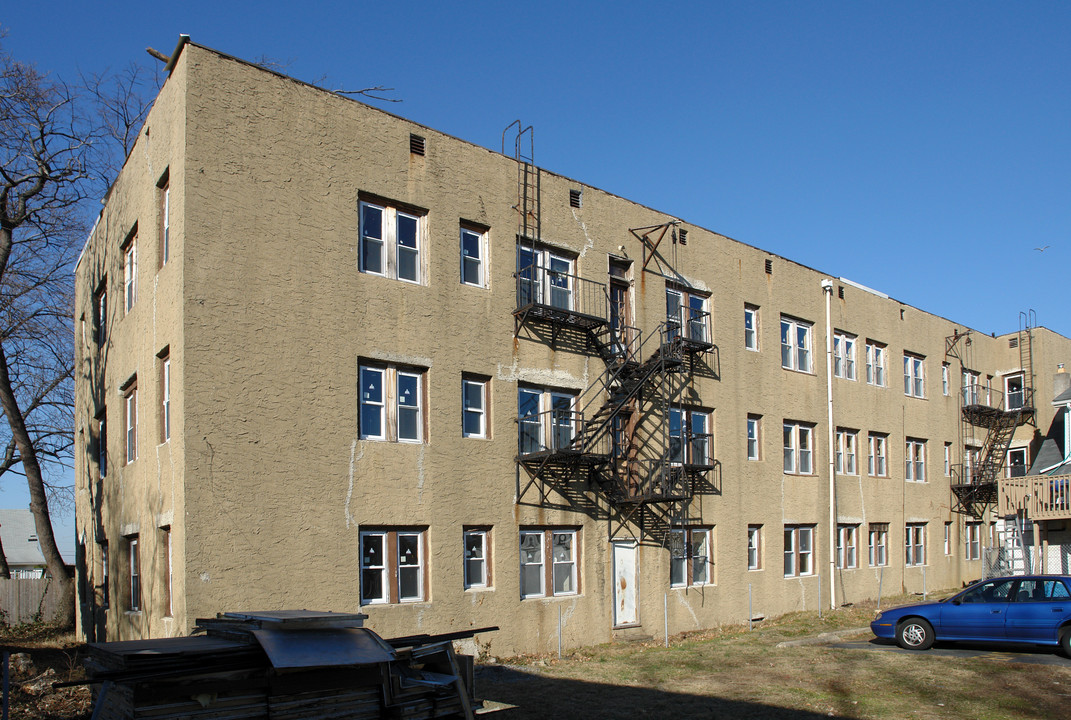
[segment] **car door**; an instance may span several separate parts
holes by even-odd
[[[1071,594],[1063,581],[1057,578],[1026,578],[1021,581],[1015,595],[1015,601],[1009,604],[1006,621],[1006,631],[1007,639],[1013,641],[1053,643],[1057,641],[1057,630],[1060,625],[1071,613]]]
[[[1005,578],[989,581],[975,586],[945,602],[941,607],[939,628],[935,628],[936,636],[939,640],[1005,640],[1005,623],[1011,594],[1018,580]]]

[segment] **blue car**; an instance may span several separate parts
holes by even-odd
[[[939,601],[899,607],[881,612],[871,623],[871,629],[878,638],[894,639],[901,648],[916,650],[927,650],[937,641],[1009,642],[1059,645],[1065,655],[1071,657],[1071,576],[1044,575],[994,578],[977,583],[949,598]]]

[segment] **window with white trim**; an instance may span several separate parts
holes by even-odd
[[[671,407],[669,414],[669,461],[675,465],[685,465],[708,466],[713,463],[712,452],[711,416],[709,412],[696,409]]]
[[[747,459],[751,461],[757,461],[761,459],[761,416],[757,415],[748,415],[746,421],[747,455]]]
[[[139,539],[138,535],[127,536],[128,569],[129,573],[128,596],[128,609],[132,612],[139,612],[141,608],[141,578],[140,555]]]
[[[786,369],[806,373],[813,373],[812,362],[812,324],[807,322],[786,316],[781,316],[781,351],[782,367]]]
[[[559,251],[543,247],[535,247],[518,244],[517,249],[517,276],[518,307],[523,307],[530,304],[543,305],[565,310],[576,310],[575,292],[576,288],[575,260]]]
[[[759,351],[759,307],[753,305],[745,304],[744,311],[744,328],[745,348],[754,351]]]
[[[422,283],[422,252],[425,216],[421,213],[405,210],[386,204],[360,201],[360,241],[359,264],[361,272],[382,276],[418,284]]]
[[[785,421],[783,425],[783,469],[785,474],[795,474],[808,475],[814,473],[813,444],[813,426],[793,421]]]
[[[137,232],[136,227],[122,247],[124,279],[124,303],[125,311],[129,313],[135,305],[137,298]]]
[[[1007,477],[1020,477],[1025,476],[1028,468],[1028,447],[1021,447],[1008,449],[1006,473]]]
[[[905,442],[905,479],[909,482],[926,482],[925,461],[926,440],[908,438]]]
[[[947,442],[944,445],[944,474],[947,478],[951,476],[951,443]]]
[[[123,389],[124,403],[125,449],[126,464],[131,463],[138,458],[137,445],[138,423],[137,400],[137,384],[135,376]]]
[[[944,522],[944,554],[949,557],[952,553],[952,542],[951,538],[952,522]]]
[[[689,587],[713,584],[712,571],[713,561],[712,538],[712,527],[690,527],[670,530],[671,538],[670,583],[671,587]]]
[[[424,381],[425,371],[421,369],[377,364],[361,364],[359,368],[360,435],[362,439],[409,443],[423,443],[425,434]]]
[[[840,524],[837,528],[836,563],[837,569],[855,569],[858,565],[858,525]]]
[[[160,410],[160,420],[161,442],[165,443],[169,441],[171,436],[171,361],[167,350],[161,355],[160,378],[161,401]]]
[[[848,475],[857,475],[857,432],[853,430],[839,429],[836,432],[836,447],[835,468],[837,473]]]
[[[520,535],[521,599],[553,596],[577,595],[578,591],[578,530],[549,528],[545,529],[522,529]]]
[[[925,545],[926,523],[908,523],[905,527],[905,565],[910,567],[925,565]]]
[[[573,441],[577,418],[575,407],[576,397],[575,393],[528,386],[518,386],[518,433],[519,453],[523,455],[548,450],[559,450],[569,448]]]
[[[763,561],[762,554],[763,550],[762,543],[762,525],[749,525],[747,531],[747,566],[748,570],[761,570],[763,566]]]
[[[489,540],[490,530],[486,528],[470,528],[464,530],[464,588],[469,589],[479,589],[491,587],[490,572],[490,545]]]
[[[855,350],[856,336],[839,331],[834,333],[833,344],[834,366],[834,377],[856,381],[856,371]]]
[[[460,230],[460,282],[465,285],[480,287],[487,287],[486,258],[487,251],[486,230],[479,230],[472,226],[461,225]]]
[[[384,528],[360,531],[360,551],[361,565],[360,592],[361,604],[392,604],[423,601],[426,597],[426,528]]]
[[[812,525],[785,525],[784,530],[784,577],[808,576],[813,574],[814,532],[816,527]]]
[[[950,367],[948,362],[942,364],[942,389],[943,395],[948,396],[950,395]]]
[[[869,557],[869,565],[872,567],[883,567],[887,565],[888,559],[887,553],[888,539],[888,523],[871,523],[869,527],[868,549]]]
[[[166,170],[158,186],[160,223],[159,236],[159,249],[160,255],[159,264],[161,268],[169,261],[170,247],[170,196],[169,175]]]
[[[981,523],[977,522],[967,522],[965,525],[965,558],[968,560],[977,560],[981,558]]]
[[[712,341],[709,306],[709,296],[687,288],[666,285],[667,321],[671,340],[681,336],[686,340],[702,343],[708,343]]]
[[[1004,377],[1005,406],[1006,410],[1012,410],[1024,408],[1028,403],[1028,399],[1024,386],[1024,373],[1016,373]]]
[[[904,373],[904,387],[905,395],[912,397],[924,398],[924,358],[921,356],[905,353],[903,357]]]
[[[981,404],[981,392],[980,377],[979,373],[967,370],[962,371],[962,393],[961,398],[964,406]]]
[[[976,446],[966,445],[964,455],[964,469],[966,481],[973,483],[978,482],[981,469],[979,461],[980,457],[980,448]]]
[[[868,340],[866,344],[866,380],[868,384],[881,387],[886,386],[886,357],[887,353],[885,345],[872,341]]]
[[[489,406],[488,397],[489,380],[482,377],[464,375],[462,379],[462,433],[464,437],[473,438],[489,438],[487,411]]]
[[[879,433],[869,433],[868,438],[868,475],[875,477],[887,477],[887,435]]]

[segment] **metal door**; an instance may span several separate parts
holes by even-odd
[[[614,584],[613,588],[614,610],[613,625],[617,627],[639,624],[637,571],[638,565],[638,545],[633,542],[614,541],[612,545],[612,555]]]

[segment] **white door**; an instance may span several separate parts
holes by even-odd
[[[612,550],[614,585],[613,589],[614,603],[614,627],[638,624],[638,604],[637,569],[638,547],[635,542],[612,542]]]

